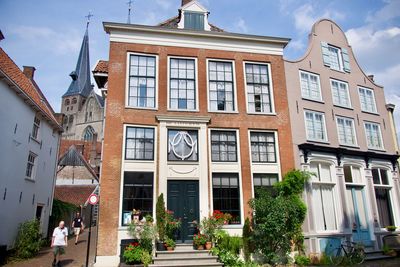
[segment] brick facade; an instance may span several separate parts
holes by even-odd
[[[204,116],[210,116],[211,118],[208,128],[227,128],[239,130],[242,182],[242,200],[246,217],[251,213],[247,203],[252,196],[251,169],[248,133],[248,129],[274,130],[278,132],[279,151],[282,175],[294,167],[293,149],[285,79],[284,63],[281,55],[272,55],[177,47],[110,42],[108,91],[107,100],[103,152],[99,227],[98,256],[116,255],[118,246],[118,231],[120,214],[121,180],[122,174],[121,169],[123,150],[123,124],[149,125],[158,126],[157,115]],[[126,65],[128,52],[133,52],[158,55],[158,110],[145,110],[125,108],[127,72]],[[168,65],[167,60],[168,56],[197,57],[198,67],[199,112],[184,112],[168,111],[167,102]],[[232,114],[208,112],[206,63],[208,58],[234,60],[235,68],[237,100],[237,107],[238,113]],[[273,84],[274,102],[276,115],[251,115],[246,112],[246,102],[243,65],[243,61],[251,61],[263,63],[270,63]],[[159,155],[157,153],[154,161],[158,162]]]

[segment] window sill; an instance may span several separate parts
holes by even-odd
[[[380,114],[376,112],[367,111],[361,110],[362,113],[368,114],[376,116],[380,116]]]
[[[167,164],[170,165],[199,165],[199,162],[197,161],[167,161]]]
[[[239,114],[239,112],[237,111],[214,111],[208,110],[208,113],[224,114]]]
[[[340,73],[344,74],[346,73],[348,72],[346,72],[342,69],[343,70],[334,69],[329,66],[326,67],[329,67],[330,70]]]
[[[240,163],[237,161],[211,161],[211,164],[220,165],[237,165]]]
[[[316,103],[325,104],[325,101],[321,100],[313,99],[305,97],[302,97],[302,100],[304,100]]]
[[[154,158],[153,160],[143,160],[127,159],[126,158],[124,159],[125,163],[146,163],[144,164],[149,163],[155,163],[155,162]]]
[[[132,109],[141,110],[156,111],[158,110],[158,107],[153,108],[139,107],[135,107],[126,105],[125,108],[126,109]]]
[[[167,111],[170,112],[190,112],[188,113],[193,112],[197,112],[195,113],[201,112],[197,109],[193,110],[183,109],[172,109],[168,108]]]
[[[40,141],[37,139],[31,136],[30,135],[30,139],[37,143],[37,144],[41,145],[41,141]]]
[[[350,107],[345,106],[337,104],[333,104],[334,108],[335,107],[341,108],[349,110],[354,110],[354,108],[350,106]]]
[[[25,180],[32,183],[35,183],[35,180],[31,178],[27,177],[25,177]]]
[[[256,115],[271,116],[277,116],[277,113],[275,112],[270,113],[260,112],[247,112],[248,115]]]
[[[251,162],[252,165],[262,165],[260,166],[267,165],[276,165],[280,164],[276,161],[277,162]]]

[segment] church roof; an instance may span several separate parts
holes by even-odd
[[[15,63],[7,54],[1,47],[0,49],[0,78],[5,77],[8,82],[12,88],[16,91],[18,91],[18,95],[26,99],[26,102],[30,104],[44,116],[53,127],[62,130],[62,128],[56,119],[52,108],[42,92],[34,81],[25,76],[24,74]]]
[[[86,31],[82,43],[77,63],[75,71],[72,71],[70,75],[72,79],[71,83],[67,91],[63,96],[63,97],[75,95],[81,95],[87,97],[93,89],[91,84],[90,75],[89,45],[88,28]]]
[[[94,170],[86,160],[83,155],[79,152],[78,151],[74,145],[72,145],[68,150],[68,151],[64,153],[65,154],[60,157],[58,164],[59,167],[72,166],[85,166],[88,170],[93,176],[97,181],[98,178],[96,173]]]

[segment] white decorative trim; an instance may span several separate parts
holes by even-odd
[[[238,52],[277,55],[283,55],[283,48],[286,44],[286,42],[268,41],[261,38],[241,37],[222,35],[219,36],[214,34],[207,35],[203,33],[194,33],[184,30],[180,30],[183,32],[177,32],[154,28],[154,32],[141,29],[136,29],[130,28],[128,32],[121,28],[110,31],[110,42],[132,43],[139,44],[163,46],[183,47],[216,50],[231,51]]]
[[[175,115],[177,116],[171,115],[157,115],[156,118],[158,121],[163,122],[172,122],[191,123],[209,123],[211,118],[210,116],[183,116]]]

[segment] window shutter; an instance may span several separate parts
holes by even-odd
[[[351,69],[350,68],[349,55],[347,49],[343,48],[342,51],[343,63],[344,71],[350,73]]]
[[[328,48],[328,44],[325,42],[321,42],[321,48],[322,52],[323,60],[324,65],[330,67],[330,53]]]

